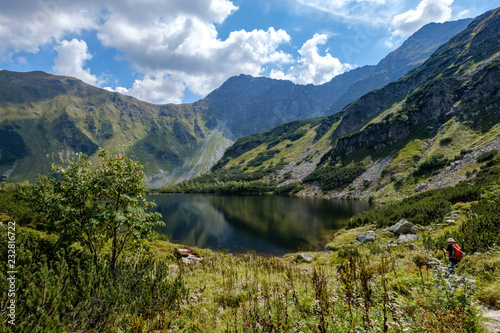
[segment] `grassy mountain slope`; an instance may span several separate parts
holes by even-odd
[[[479,157],[493,151],[492,160],[500,146],[500,34],[500,10],[493,10],[477,18],[468,28],[441,47],[423,64],[398,81],[367,94],[348,106],[341,112],[329,117],[293,122],[259,134],[239,139],[226,153],[218,165],[213,176],[221,176],[236,172],[237,177],[224,179],[257,179],[256,174],[267,176],[263,179],[272,189],[299,182],[305,185],[304,194],[349,197],[361,197],[374,196],[382,200],[389,200],[431,188],[453,185],[474,175],[474,170],[484,164]]]
[[[322,85],[297,85],[287,81],[241,75],[230,79],[205,98],[192,104],[176,105],[154,105],[126,96],[93,87],[73,78],[49,75],[42,72],[18,73],[0,70],[0,180],[21,181],[26,179],[33,181],[36,175],[49,173],[51,164],[74,158],[74,153],[81,152],[92,156],[100,146],[114,153],[134,154],[142,163],[151,163],[148,173],[148,184],[153,187],[186,180],[205,172],[221,158],[226,148],[237,139],[290,121],[322,115],[334,101],[346,94],[351,86],[359,93],[398,77],[426,56],[429,48],[435,48],[445,40],[446,36],[466,23],[449,22],[445,24],[449,29],[433,26],[423,29],[428,39],[424,48],[424,38],[411,37],[400,49],[383,60],[379,66],[365,66],[341,75]],[[306,144],[300,140],[296,145],[292,140],[295,152],[279,157],[281,165],[291,161],[291,157]],[[325,125],[313,126],[306,130],[324,130]],[[309,154],[303,154],[310,162],[313,157]],[[319,149],[323,152],[327,146],[323,143]],[[321,153],[315,155],[314,163],[320,157]],[[309,163],[308,170],[315,166]],[[354,98],[349,94],[348,102]]]
[[[177,174],[183,174],[186,169],[185,160],[201,160],[208,159],[218,151],[204,148],[209,145],[226,146],[230,143],[225,138],[221,138],[222,126],[208,128],[205,120],[195,105],[154,105],[132,98],[93,87],[73,78],[50,75],[42,72],[16,73],[1,70],[0,75],[0,168],[0,174],[11,181],[34,180],[36,174],[45,174],[49,172],[51,163],[62,163],[64,159],[73,159],[76,152],[82,152],[90,156],[101,146],[113,153],[119,152],[134,155],[143,163],[151,163],[148,173],[150,183],[154,184],[158,179],[161,185],[165,183],[165,176],[173,178]],[[189,170],[196,169],[197,165],[190,165]]]

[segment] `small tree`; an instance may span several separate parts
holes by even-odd
[[[99,155],[102,159],[101,165],[97,168],[92,168],[91,162],[82,154],[78,154],[78,160],[71,163],[67,169],[53,165],[55,177],[39,176],[34,191],[33,204],[37,206],[38,210],[43,212],[51,222],[51,228],[60,235],[62,241],[69,243],[77,241],[89,249],[97,266],[99,256],[105,244],[111,241],[110,267],[114,269],[117,259],[124,250],[138,240],[149,237],[152,231],[164,223],[158,219],[162,216],[158,213],[148,212],[157,205],[145,199],[147,187],[144,181],[144,166],[123,155],[110,157],[104,150],[100,150]]]

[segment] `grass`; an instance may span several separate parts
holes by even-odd
[[[187,293],[176,308],[162,312],[123,313],[107,325],[109,331],[132,332],[131,327],[136,325],[149,332],[180,331],[197,332],[295,332],[347,332],[352,329],[382,331],[385,324],[388,332],[398,332],[402,330],[410,332],[440,332],[432,326],[438,324],[443,326],[456,325],[456,332],[467,332],[472,326],[479,333],[479,316],[462,316],[464,310],[475,311],[470,296],[461,291],[441,290],[435,286],[443,280],[425,267],[421,275],[414,259],[419,256],[429,257],[421,242],[414,251],[402,246],[382,255],[372,249],[386,242],[387,233],[376,231],[381,238],[377,244],[358,245],[353,255],[339,255],[340,251],[323,253],[312,253],[315,257],[312,263],[296,263],[294,253],[281,258],[261,256],[251,253],[233,255],[205,250],[199,250],[203,258],[201,265],[188,265],[180,263],[172,256],[174,244],[158,240],[147,244],[158,262],[169,269],[169,276],[180,274]],[[345,245],[350,242],[355,233],[368,228],[346,231],[337,237],[335,241]],[[462,272],[481,269],[474,263],[474,268],[465,263]],[[458,282],[458,289],[467,287],[467,282]],[[488,266],[491,259],[486,256],[483,264]],[[494,265],[493,271],[496,275],[498,270]],[[429,316],[428,322],[420,320]],[[422,298],[422,292],[430,296]],[[449,317],[450,311],[457,316]],[[437,301],[443,303],[436,308]]]

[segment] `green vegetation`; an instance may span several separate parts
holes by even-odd
[[[24,301],[19,303],[16,331],[37,331],[161,332],[168,331],[207,332],[290,332],[296,330],[311,332],[379,331],[384,332],[483,332],[477,301],[496,307],[500,298],[500,262],[495,254],[466,255],[455,276],[449,277],[440,249],[449,236],[456,237],[467,251],[496,251],[493,244],[500,233],[494,228],[489,234],[483,230],[497,227],[494,217],[499,215],[499,185],[491,186],[498,178],[499,166],[492,166],[479,171],[474,184],[463,183],[456,187],[426,192],[395,205],[379,207],[353,219],[371,225],[339,232],[327,247],[334,252],[315,253],[311,263],[295,259],[297,255],[289,254],[283,258],[259,256],[251,253],[234,255],[206,250],[194,250],[203,257],[201,264],[184,264],[173,256],[173,249],[178,246],[163,240],[138,240],[137,246],[126,249],[111,268],[112,240],[105,242],[96,262],[92,252],[81,242],[69,242],[61,229],[50,229],[54,224],[52,215],[45,215],[45,221],[29,208],[23,219],[18,221],[17,237],[18,297]],[[356,242],[357,233],[374,229],[375,224],[385,225],[384,221],[417,215],[424,206],[430,207],[421,216],[436,216],[436,221],[459,209],[463,217],[459,224],[433,233],[423,227],[415,250],[402,245],[390,250],[385,250],[392,233],[378,229],[376,242],[366,244]],[[22,212],[11,208],[16,203],[27,208],[28,197],[18,194],[36,190],[26,186],[5,184],[1,187],[0,196],[7,199],[0,209],[13,215]],[[71,164],[60,183],[72,180],[81,185],[87,172],[70,172],[72,166],[86,171],[87,161],[83,159]],[[133,166],[125,158],[111,159],[104,160],[116,167],[115,171]],[[6,228],[0,228],[0,250],[4,253],[7,245]],[[0,288],[4,300],[6,289],[6,270],[0,270]],[[301,185],[292,183],[275,190],[292,192]],[[127,177],[102,179],[105,185]],[[364,219],[371,213],[380,220]],[[0,329],[8,330],[7,323],[1,322]],[[462,204],[476,200],[477,204]],[[484,195],[483,186],[489,186]],[[429,206],[434,200],[438,205]],[[100,174],[100,168],[92,172]]]
[[[378,206],[371,210],[360,214],[354,217],[349,223],[349,227],[355,227],[369,224],[373,224],[380,228],[389,226],[404,218],[415,224],[424,226],[440,222],[449,212],[453,204],[460,202],[466,202],[478,200],[482,192],[481,186],[477,185],[471,185],[466,183],[462,183],[454,187],[445,188],[436,190],[430,190],[393,204]]]
[[[493,151],[486,152],[478,156],[476,160],[477,160],[478,163],[481,163],[492,160],[497,154],[498,152],[498,150],[491,150]]]
[[[442,169],[450,163],[442,154],[435,154],[430,156],[427,160],[420,164],[416,170],[415,169],[414,175],[418,177],[421,176],[426,175],[428,176],[437,174]]]
[[[330,165],[326,167],[317,169],[304,179],[304,182],[320,181],[319,182],[322,188],[322,189],[327,191],[338,188],[342,186],[351,182],[359,176],[365,171],[364,167],[358,164],[352,166],[338,167]]]
[[[96,168],[91,168],[91,162],[84,156],[80,154],[77,161],[71,163],[66,169],[53,165],[53,172],[63,178],[59,179],[54,177],[40,176],[30,196],[31,204],[50,221],[49,229],[60,235],[61,241],[67,243],[79,242],[88,249],[93,256],[96,267],[103,248],[111,239],[112,246],[110,261],[110,265],[113,270],[121,253],[131,246],[131,242],[148,237],[155,228],[164,224],[159,220],[160,214],[147,212],[156,205],[144,198],[147,187],[144,182],[144,175],[143,166],[127,157],[119,155],[111,157],[103,150],[98,154],[104,161]]]
[[[61,246],[57,236],[18,227],[16,233],[16,324],[14,332],[60,332],[69,331],[100,332],[117,332],[117,326],[129,332],[134,319],[141,316],[161,320],[171,317],[188,297],[188,290],[181,274],[170,269],[168,262],[156,260],[153,254],[144,252],[137,255],[128,254],[119,260],[111,275],[107,262],[103,260],[100,267],[96,266],[93,258],[88,252],[78,248],[77,243],[68,247]],[[0,296],[2,300],[7,300],[7,269],[1,269],[0,274]],[[0,252],[7,253],[7,228],[0,228]],[[12,327],[3,320],[0,323],[0,332],[10,332]],[[2,302],[2,310],[4,314],[6,305]]]

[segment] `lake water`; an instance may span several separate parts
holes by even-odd
[[[265,254],[282,255],[288,252],[321,249],[337,230],[341,229],[353,215],[369,209],[370,205],[366,202],[341,200],[329,200],[313,198],[274,196],[234,196],[191,194],[163,194],[149,196],[147,200],[153,200],[158,204],[156,211],[160,212],[166,225],[157,231],[167,235],[172,242],[203,248],[222,249],[232,253],[251,251]]]

